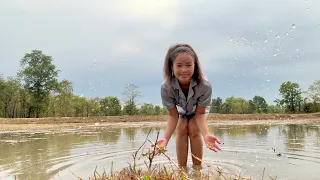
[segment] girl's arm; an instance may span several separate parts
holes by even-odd
[[[169,114],[169,118],[167,122],[166,132],[165,133],[164,138],[168,141],[169,141],[173,133],[174,132],[178,122],[178,118],[179,118],[178,112],[176,107],[174,107],[169,109],[168,108]]]
[[[204,138],[206,135],[210,135],[209,131],[207,127],[207,119],[205,113],[206,108],[202,106],[198,106],[196,109],[195,115],[196,121],[200,130],[201,133]]]
[[[195,118],[201,133],[203,137],[207,147],[212,150],[216,152],[219,152],[217,151],[222,149],[216,144],[216,143],[220,144],[220,140],[216,137],[210,134],[207,127],[207,119],[205,114],[205,110],[206,108],[202,106],[203,107],[197,107],[196,112]]]

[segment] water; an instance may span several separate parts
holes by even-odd
[[[0,179],[14,179],[14,175],[18,179],[77,179],[76,175],[86,180],[93,173],[96,167],[98,172],[102,173],[104,169],[108,174],[113,163],[113,170],[120,170],[121,168],[128,167],[128,163],[132,163],[132,154],[142,145],[150,128],[134,128],[112,129],[104,127],[70,130],[56,133],[48,132],[20,133],[0,133]],[[265,167],[264,178],[269,178],[268,175],[274,178],[281,179],[320,179],[317,173],[320,168],[320,126],[294,125],[281,125],[277,126],[259,125],[253,125],[251,126],[228,126],[210,127],[210,131],[220,138],[222,151],[216,153],[205,148],[204,151],[204,161],[219,167],[230,173],[253,177],[253,179],[261,179]],[[176,162],[174,134],[168,146],[168,155]],[[150,140],[156,140],[156,132],[160,131],[160,137],[164,132],[163,128],[154,128],[149,137]],[[170,163],[167,158],[160,156],[155,159],[155,163],[160,163],[164,165],[169,165]],[[145,167],[146,158],[142,158],[136,161],[139,167]],[[190,155],[188,161],[188,167],[192,166]],[[147,144],[146,149],[151,144]],[[206,170],[205,164],[203,169]]]

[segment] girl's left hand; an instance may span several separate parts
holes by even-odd
[[[216,143],[221,144],[219,140],[216,136],[210,135],[206,135],[204,138],[205,143],[208,148],[216,152],[218,152],[218,150],[221,150],[219,146],[215,143],[218,142]]]

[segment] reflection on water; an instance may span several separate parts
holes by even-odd
[[[149,132],[150,128],[146,127],[140,128],[134,128],[112,129],[104,127],[93,127],[86,129],[76,129],[65,132],[53,133],[49,132],[27,133],[4,133],[0,134],[0,179],[14,179],[14,175],[18,179],[37,179],[41,180],[53,178],[58,179],[76,179],[76,175],[86,179],[91,175],[96,167],[101,172],[104,170],[109,173],[112,163],[115,171],[128,166],[128,163],[132,163],[132,155],[140,146],[144,141],[146,136]],[[226,126],[210,127],[209,130],[221,139],[223,143],[221,146],[223,150],[217,153],[204,149],[204,160],[210,163],[221,167],[227,171],[237,174],[251,176],[255,179],[261,179],[263,169],[266,168],[265,173],[273,177],[277,176],[277,179],[319,179],[316,173],[320,167],[320,126],[290,125],[277,126],[259,125],[253,125],[251,126]],[[176,161],[175,146],[174,134],[168,146],[168,154]],[[157,132],[160,131],[160,137],[164,132],[164,128],[153,128],[148,139],[155,140]],[[169,161],[163,157],[156,157],[155,163],[169,164]],[[145,167],[144,158],[137,161],[139,167]],[[187,163],[191,167],[191,157]]]

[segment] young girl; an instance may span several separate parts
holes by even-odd
[[[157,146],[166,148],[167,145],[175,129],[176,131],[176,150],[179,167],[186,167],[188,156],[188,139],[190,139],[191,151],[192,154],[202,160],[203,150],[202,136],[204,139],[205,143],[208,148],[216,152],[220,149],[216,143],[221,144],[218,138],[210,134],[207,127],[207,122],[206,118],[209,112],[210,107],[212,90],[210,82],[203,75],[197,55],[191,46],[187,44],[179,44],[170,47],[166,54],[164,66],[164,76],[165,80],[161,86],[161,95],[163,106],[168,109],[169,117],[165,134],[163,138],[157,141]],[[201,165],[201,162],[192,156],[192,161],[194,165]]]

